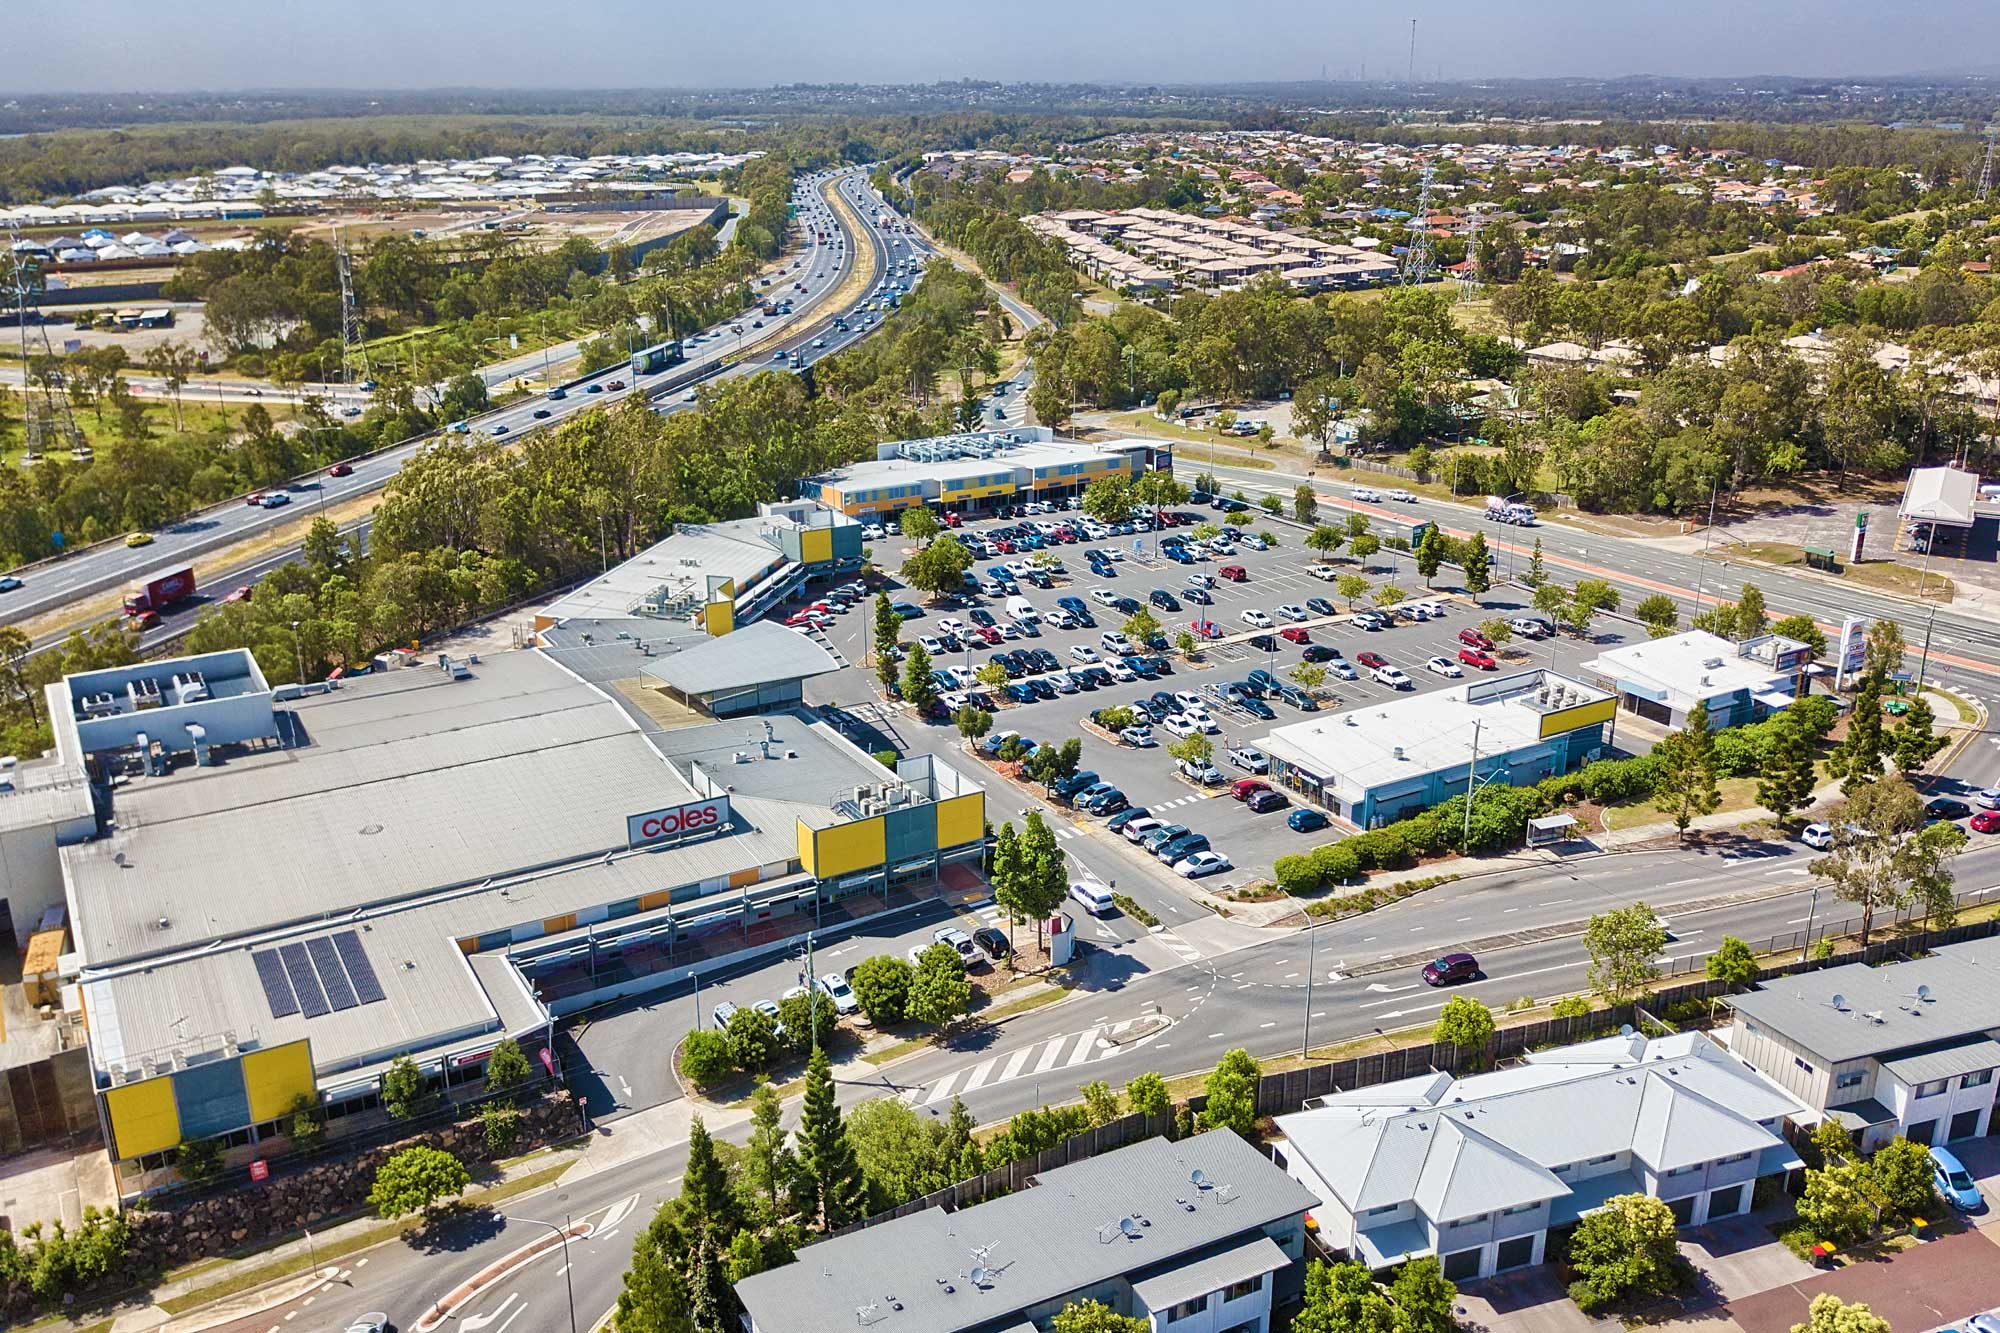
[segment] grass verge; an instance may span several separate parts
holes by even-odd
[[[1956,586],[1951,579],[1935,571],[1929,572],[1890,560],[1871,560],[1860,563],[1845,563],[1837,566],[1836,577],[1857,585],[1948,604],[1955,598]],[[1806,562],[1804,547],[1774,542],[1752,542],[1728,548],[1733,557],[1759,563],[1782,566],[1803,566]]]

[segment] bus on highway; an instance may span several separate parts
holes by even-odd
[[[677,340],[670,340],[634,352],[630,359],[630,372],[635,376],[654,373],[668,366],[681,362],[684,358],[682,343]]]

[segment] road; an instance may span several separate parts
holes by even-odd
[[[155,532],[152,544],[136,549],[112,542],[14,571],[26,586],[7,594],[0,623],[19,623],[146,574],[172,568],[293,519],[297,502],[335,504],[379,491],[415,452],[442,436],[432,435],[405,441],[354,463],[352,476],[334,477],[318,472],[287,489],[295,505],[266,510],[236,501],[214,506]],[[805,288],[792,291],[794,312],[771,318],[749,313],[688,339],[688,361],[650,379],[727,365],[745,343],[781,329],[803,336],[824,322],[824,305],[846,275],[843,254],[860,239],[843,236],[844,245],[836,246],[830,229],[826,242],[811,238],[784,271]],[[574,382],[562,401],[531,399],[483,414],[468,421],[468,429],[504,439],[543,425],[556,425],[571,415],[649,388],[621,363]],[[486,372],[504,380],[540,364],[542,352],[511,358]],[[197,566],[199,584],[220,587],[244,581],[237,570],[209,571]],[[732,322],[743,328],[740,336],[725,333]],[[213,381],[232,392],[237,381]],[[190,384],[183,394],[197,397],[197,385]],[[861,169],[838,173],[844,181]]]

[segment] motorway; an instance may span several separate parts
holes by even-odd
[[[687,361],[647,378],[633,377],[622,363],[574,381],[561,401],[532,398],[471,418],[468,430],[510,440],[532,429],[554,425],[590,407],[611,404],[635,392],[647,393],[663,413],[690,407],[686,389],[665,392],[649,387],[666,377],[683,386],[692,378],[706,382],[775,367],[741,358],[745,345],[783,333],[772,345],[814,360],[840,349],[869,331],[854,317],[845,333],[831,328],[834,318],[855,316],[854,306],[831,310],[826,305],[847,275],[848,258],[866,237],[881,272],[892,255],[911,252],[921,259],[931,252],[918,238],[886,235],[877,224],[881,206],[860,168],[811,179],[807,186],[839,186],[855,201],[863,235],[852,235],[838,211],[825,208],[827,240],[807,236],[803,249],[779,267],[770,290],[799,281],[806,290],[790,292],[796,306],[791,314],[768,318],[751,311],[687,339]],[[238,501],[218,505],[157,531],[151,545],[131,549],[116,541],[15,571],[26,586],[6,595],[0,623],[17,623],[152,572],[168,569],[295,519],[303,508],[335,505],[380,491],[418,450],[445,436],[434,433],[352,461],[353,474],[340,478],[319,472],[286,488],[294,503],[268,510]],[[195,568],[204,594],[170,613],[142,642],[147,648],[179,636],[200,612],[233,587],[249,583],[296,554],[296,543],[250,563],[221,569]],[[502,364],[508,374],[520,373],[523,357]],[[802,221],[824,206],[800,209]],[[60,636],[47,635],[36,646],[45,646]],[[365,538],[366,520],[355,526]],[[872,298],[873,288],[856,305]]]

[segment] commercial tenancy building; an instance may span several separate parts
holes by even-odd
[[[802,493],[837,513],[861,519],[885,518],[911,507],[928,504],[969,513],[985,512],[999,505],[1077,496],[1095,480],[1108,477],[1136,478],[1147,470],[1172,470],[1172,446],[1163,441],[1132,439],[1090,443],[1059,439],[1045,427],[1023,428],[881,443],[876,458],[838,468],[802,482]]]

